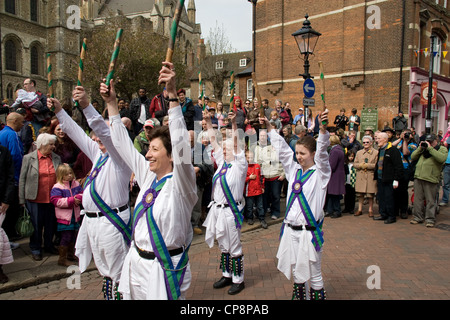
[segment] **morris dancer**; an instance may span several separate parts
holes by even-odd
[[[307,300],[306,287],[306,282],[309,281],[310,287],[310,299],[318,300],[325,299],[321,269],[322,246],[324,241],[322,229],[323,215],[323,208],[327,190],[327,186],[331,176],[331,170],[327,148],[329,144],[329,134],[326,127],[326,122],[328,118],[328,113],[326,109],[321,115],[322,123],[316,145],[314,138],[310,136],[303,137],[298,140],[295,147],[295,152],[298,163],[293,160],[293,152],[283,138],[272,129],[267,119],[261,118],[261,122],[266,124],[271,142],[279,154],[279,158],[285,170],[290,187],[288,192],[286,214],[281,232],[279,249],[277,253],[278,263],[278,268],[289,280],[293,272],[294,286],[292,299]]]
[[[217,143],[214,129],[208,112],[204,112],[203,116],[206,122],[210,141],[214,149],[214,157],[218,167],[213,178],[212,201],[210,205],[210,210],[203,225],[206,229],[205,241],[211,248],[214,244],[214,238],[217,239],[221,253],[221,259],[220,266],[222,270],[222,278],[213,284],[213,288],[221,288],[232,285],[228,292],[231,295],[237,294],[243,290],[245,286],[244,281],[244,270],[242,245],[240,239],[243,220],[243,212],[245,205],[243,195],[248,164],[245,157],[244,150],[240,149],[238,142],[238,134],[236,120],[236,113],[231,112],[227,115],[232,124],[232,139],[228,139],[223,142],[223,148]]]
[[[189,136],[178,100],[172,63],[165,62],[160,72],[159,83],[165,83],[169,98],[169,126],[153,129],[151,133],[149,149],[145,157],[135,149],[121,120],[117,106],[113,81],[109,91],[106,84],[101,84],[100,92],[108,107],[111,124],[111,134],[116,148],[121,154],[126,164],[130,166],[141,189],[136,201],[132,227],[133,233],[133,240],[125,260],[119,288],[125,299],[141,300],[146,299],[167,299],[172,300],[183,299],[191,281],[190,265],[187,253],[193,237],[193,232],[190,220],[192,210],[197,200],[195,172],[191,160],[191,150]]]
[[[60,102],[52,97],[48,99],[49,109],[53,104],[59,122],[62,129],[86,155],[94,165],[83,187],[84,188],[82,202],[86,217],[84,218],[78,234],[76,245],[76,254],[79,259],[79,267],[81,272],[85,271],[93,257],[99,273],[104,277],[102,290],[106,300],[121,299],[120,295],[117,290],[123,264],[131,239],[131,232],[128,224],[130,219],[129,200],[129,182],[131,171],[114,147],[110,135],[110,130],[102,117],[89,102],[87,95],[83,87],[77,86],[73,93],[74,100],[79,102],[90,127],[95,133],[91,139],[62,108]]]

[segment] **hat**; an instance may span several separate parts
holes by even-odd
[[[367,126],[365,129],[365,131],[372,131],[373,133],[374,130],[372,126]]]
[[[299,107],[300,108],[298,109],[303,111],[303,108]]]
[[[437,140],[437,136],[434,134],[428,134],[425,139],[425,141],[427,141],[431,142]]]
[[[391,131],[389,132],[395,133],[395,132],[392,128],[388,127],[386,127],[381,131],[384,132]]]
[[[145,121],[144,126],[144,127],[151,126],[149,127],[154,128],[154,124],[153,120],[149,119]]]

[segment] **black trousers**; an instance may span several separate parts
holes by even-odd
[[[379,208],[379,212],[382,217],[395,219],[396,216],[394,210],[394,194],[393,181],[384,182],[378,178],[377,185],[378,189],[377,196]]]
[[[356,196],[355,188],[350,185],[351,184],[346,184],[345,186],[346,190],[346,193],[344,197],[344,202],[345,206],[344,207],[344,212],[354,212],[355,208]]]

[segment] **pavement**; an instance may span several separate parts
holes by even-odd
[[[426,228],[424,224],[410,225],[411,216],[406,219],[398,218],[396,223],[387,225],[380,221],[375,221],[367,216],[367,206],[364,206],[363,215],[356,217],[347,213],[337,219],[326,218],[324,222],[325,243],[322,259],[322,271],[329,300],[450,300],[450,275],[447,270],[450,263],[450,207],[442,207],[438,215],[435,228]],[[246,289],[234,297],[227,294],[227,289],[212,289],[212,283],[220,278],[219,263],[219,250],[216,246],[209,248],[204,241],[204,235],[195,235],[189,252],[192,275],[192,283],[186,295],[187,300],[290,300],[292,291],[292,280],[289,280],[277,270],[276,254],[279,242],[278,238],[282,219],[272,220],[267,216],[268,229],[262,229],[257,219],[252,227],[244,222],[241,238],[244,250],[245,276]],[[21,239],[19,248],[13,251],[14,263],[2,267],[10,280],[5,284],[0,284],[0,300],[102,300],[101,279],[93,263],[87,271],[81,275],[82,288],[78,290],[67,290],[67,279],[73,273],[65,267],[57,266],[57,255],[45,255],[42,261],[37,262],[32,260],[27,239]],[[378,208],[375,204],[373,212],[378,213]]]

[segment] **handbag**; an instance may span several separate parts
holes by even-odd
[[[404,159],[406,160],[408,164],[408,168],[405,171],[405,178],[409,181],[414,181],[415,170],[416,168],[417,160],[415,161],[409,161],[409,159],[403,155]]]
[[[28,211],[24,206],[24,210],[23,212],[19,218],[16,224],[16,232],[21,236],[27,238],[25,237],[30,237],[33,233],[34,232],[34,228]]]

